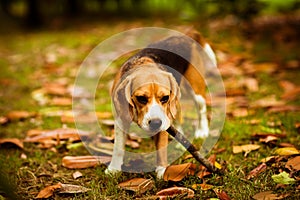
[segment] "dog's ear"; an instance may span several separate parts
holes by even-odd
[[[181,95],[180,90],[178,84],[176,80],[172,74],[168,73],[168,78],[170,82],[170,99],[168,103],[169,113],[170,113],[172,118],[174,119],[178,118],[179,115],[180,117],[180,99]]]
[[[117,116],[117,117],[126,118],[126,119],[131,121],[133,117],[134,113],[134,104],[131,98],[132,90],[131,92],[132,78],[131,76],[127,76],[125,79],[120,81],[113,93],[113,101]],[[128,118],[130,115],[130,119]],[[127,106],[128,104],[128,108]]]

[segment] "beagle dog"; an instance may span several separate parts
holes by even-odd
[[[115,139],[112,160],[106,171],[109,174],[113,174],[121,170],[123,162],[126,134],[129,130],[131,122],[134,122],[148,134],[154,138],[157,154],[157,163],[156,172],[158,178],[162,178],[167,164],[167,156],[168,134],[166,131],[175,120],[180,120],[180,86],[182,74],[192,87],[195,101],[199,107],[198,113],[201,118],[199,125],[199,130],[196,130],[195,137],[207,137],[209,131],[206,110],[205,91],[206,87],[203,75],[206,65],[216,65],[216,58],[211,48],[202,38],[199,33],[193,31],[187,34],[190,38],[186,36],[172,36],[168,38],[149,45],[127,60],[122,66],[115,78],[111,93],[115,111]],[[191,63],[199,65],[196,69]],[[201,49],[197,43],[200,43]]]

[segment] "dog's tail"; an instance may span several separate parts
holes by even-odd
[[[207,59],[207,60],[203,61],[206,63],[206,67],[216,67],[217,65],[217,61],[216,56],[210,45],[205,40],[203,36],[197,31],[193,28],[190,28],[185,34],[190,37],[201,45],[202,48],[206,55]]]

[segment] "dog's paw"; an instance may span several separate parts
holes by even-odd
[[[159,179],[163,179],[164,174],[166,169],[166,167],[161,166],[157,166],[155,171],[157,175],[158,180]]]
[[[114,176],[120,173],[121,173],[121,171],[117,169],[114,169],[109,167],[105,170],[105,174],[107,175]]]
[[[200,128],[202,129],[197,129],[195,132],[195,137],[198,138],[205,138],[209,136],[209,129],[207,128]]]

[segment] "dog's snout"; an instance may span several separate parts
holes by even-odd
[[[152,131],[158,130],[161,126],[162,124],[162,120],[160,119],[152,119],[148,121],[151,132]]]

